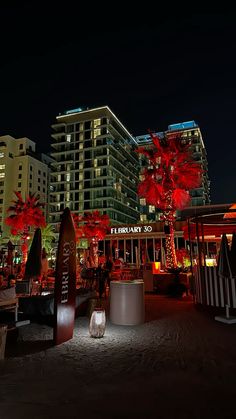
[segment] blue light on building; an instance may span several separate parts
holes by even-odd
[[[199,126],[194,122],[196,121],[186,121],[188,122],[184,122],[175,124],[168,125],[168,130],[173,131],[187,129],[196,128]]]

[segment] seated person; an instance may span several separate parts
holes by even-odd
[[[16,298],[16,293],[15,286],[11,284],[13,278],[11,277],[14,275],[9,275],[8,278],[7,286],[6,287],[1,289],[0,292],[0,302],[13,299]]]

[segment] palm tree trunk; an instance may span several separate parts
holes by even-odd
[[[177,265],[177,261],[175,249],[174,234],[174,211],[170,210],[168,211],[164,211],[164,218],[165,222],[164,225],[164,229],[166,237],[166,268],[169,269],[176,269]]]

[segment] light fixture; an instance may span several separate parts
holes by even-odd
[[[106,318],[105,311],[104,309],[99,307],[100,308],[95,308],[93,312],[92,313],[89,326],[89,330],[90,336],[95,338],[99,338],[103,337],[105,332]]]

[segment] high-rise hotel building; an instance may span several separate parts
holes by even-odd
[[[191,200],[191,206],[195,206],[210,205],[210,182],[208,176],[208,168],[207,155],[200,128],[194,120],[186,122],[169,125],[167,131],[155,133],[160,137],[165,136],[168,140],[168,136],[174,133],[178,134],[181,138],[185,138],[191,142],[194,160],[200,164],[203,170],[202,180],[200,186],[197,188],[190,190]],[[159,215],[156,211],[155,207],[151,205],[146,205],[145,198],[140,198],[140,222],[153,221],[158,219]],[[151,146],[152,142],[150,135],[142,135],[135,138],[139,146]]]
[[[60,222],[62,211],[68,206],[73,213],[82,214],[87,211],[99,210],[103,214],[108,214],[112,224],[133,224],[139,220],[139,203],[137,195],[137,188],[139,173],[139,161],[138,156],[134,149],[138,147],[136,141],[107,105],[91,109],[78,108],[64,112],[56,117],[56,122],[52,127],[54,131],[52,135],[52,151],[51,156],[55,160],[52,165],[50,188],[50,213],[49,222],[55,225]]]
[[[16,139],[9,135],[0,136],[0,227],[4,237],[9,233],[9,227],[5,225],[4,219],[8,216],[7,210],[12,203],[13,199],[17,199],[13,191],[18,191],[21,193],[23,200],[28,196],[30,192],[38,194],[41,202],[45,204],[45,206],[43,210],[46,218],[48,209],[47,203],[48,195],[48,187],[49,165],[51,158],[43,154],[37,154],[35,144],[33,141],[25,137]]]

